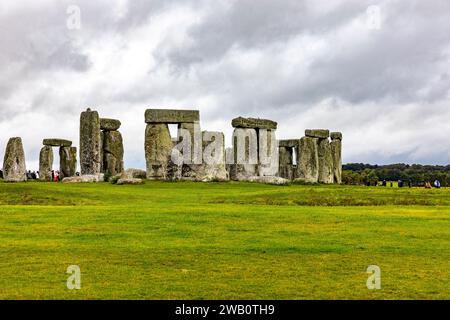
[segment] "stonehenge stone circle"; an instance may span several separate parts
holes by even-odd
[[[101,164],[103,160],[101,157],[101,144],[100,121],[99,115],[97,111],[93,111],[90,109],[85,110],[87,111],[81,113],[80,122],[80,157],[81,175],[97,175],[101,173]]]
[[[6,149],[4,158],[3,167],[3,171],[4,181],[9,182],[20,182],[27,181],[26,172],[26,167],[25,154],[21,137],[15,137],[9,139]]]
[[[52,138],[50,139],[45,139],[43,140],[43,144],[44,146],[57,147],[71,147],[72,145],[72,141],[62,139]]]
[[[59,151],[60,159],[60,178],[62,179],[66,177],[72,177],[76,175],[77,161],[77,148],[75,147],[60,147]]]
[[[77,174],[77,148],[72,146],[72,141],[56,138],[43,139],[43,146],[40,151],[39,158],[40,181],[51,181],[54,156],[52,147],[59,147],[60,165],[60,176],[65,183],[99,182],[106,178],[113,178],[121,184],[140,184],[145,179],[206,181],[220,181],[235,180],[282,185],[293,181],[311,183],[342,184],[342,133],[323,129],[307,129],[304,136],[300,138],[276,140],[277,122],[267,119],[238,117],[231,120],[234,129],[230,148],[225,148],[225,135],[221,132],[200,130],[200,114],[198,110],[149,109],[145,111],[145,146],[146,170],[133,169],[125,170],[123,137],[120,131],[121,124],[119,120],[99,117],[98,112],[88,109],[80,114],[80,137],[79,156],[81,175]],[[26,181],[27,177],[24,151],[21,138],[11,138],[7,144],[3,167],[5,181],[17,182]],[[177,125],[178,131],[176,137],[172,137],[168,125]]]
[[[39,171],[40,175],[39,177],[41,181],[52,181],[52,169],[54,157],[53,152],[53,150],[51,146],[44,145],[41,150],[40,152],[39,163]]]

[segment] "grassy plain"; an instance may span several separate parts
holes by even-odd
[[[450,190],[402,189],[395,188],[340,186],[274,186],[246,183],[149,182],[141,186],[118,186],[104,183],[74,185],[47,183],[0,184],[0,299],[448,299],[450,288]],[[377,265],[381,268],[382,290],[367,290],[368,265]],[[67,290],[68,265],[80,265],[82,290]]]

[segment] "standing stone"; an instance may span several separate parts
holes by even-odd
[[[340,133],[331,133],[332,140],[331,145],[331,149],[333,158],[334,178],[334,183],[341,184],[342,182],[342,134]]]
[[[75,147],[60,147],[59,151],[60,161],[60,174],[61,179],[68,177],[72,177],[76,175],[77,159],[77,148]]]
[[[202,141],[203,139],[203,164],[201,170],[202,174],[199,180],[204,181],[225,181],[229,179],[229,175],[226,169],[225,152],[225,135],[221,132],[216,132],[204,131]]]
[[[103,150],[104,160],[103,168],[104,166],[104,172],[114,176],[120,174],[124,170],[123,165],[123,161],[124,151],[122,135],[119,131],[105,131],[104,134]]]
[[[44,146],[41,150],[40,152],[39,163],[39,177],[41,181],[52,181],[52,172],[51,174],[54,158],[53,151],[52,147],[48,146]]]
[[[318,147],[319,169],[319,180],[318,178],[319,183],[332,184],[334,181],[334,174],[333,159],[331,147],[330,143],[328,139],[318,139]]]
[[[304,137],[300,139],[298,148],[297,171],[296,180],[306,183],[317,183],[319,178],[319,168],[318,145],[317,138],[308,137]]]
[[[271,176],[277,176],[279,171],[279,154],[278,141],[276,138],[276,129],[259,129],[257,133],[258,135],[258,174],[260,177]]]
[[[100,158],[101,154],[101,143],[100,120],[98,112],[87,109],[87,111],[81,113],[80,122],[80,155],[81,175],[98,175],[101,171],[101,165],[102,159]]]
[[[3,166],[4,176],[4,181],[9,182],[22,182],[27,180],[26,174],[26,170],[25,153],[23,147],[22,140],[20,137],[10,138],[6,148]]]
[[[257,175],[258,173],[258,145],[257,132],[255,129],[235,128],[233,135],[233,153],[234,159],[233,163],[230,167],[230,178],[234,180],[246,180]]]
[[[104,149],[105,133],[106,132],[102,131],[100,133],[100,157],[101,161],[100,168],[100,172],[103,173],[105,172],[104,164],[105,160],[104,155]]]
[[[182,133],[184,129],[190,134],[190,149],[188,155],[183,154],[183,158],[187,156],[189,160],[188,163],[184,163],[182,167],[182,177],[184,178],[197,180],[197,172],[201,175],[202,155],[202,133],[198,122],[192,123],[187,123],[185,122],[178,124],[178,143],[182,143],[183,139]]]
[[[279,176],[286,179],[291,180],[295,179],[294,178],[293,165],[293,148],[285,147],[279,147]]]
[[[147,170],[147,179],[166,179],[168,166],[171,156],[173,146],[168,125],[160,123],[149,123],[146,128],[145,139],[145,150]]]

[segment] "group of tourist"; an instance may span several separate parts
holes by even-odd
[[[424,184],[425,188],[430,189],[434,188],[433,187],[438,189],[441,188],[441,182],[438,180],[436,180],[432,185],[431,182],[427,182]],[[410,188],[412,188],[413,187],[411,179],[406,182],[402,180],[398,180],[397,185],[400,189],[401,188],[408,186]],[[376,186],[381,186],[386,187],[388,186],[388,182],[385,180],[384,179],[381,183],[381,185],[378,181],[375,185]],[[394,187],[394,182],[392,181],[389,182],[390,187]],[[368,183],[367,186],[370,186],[370,183]]]
[[[38,171],[34,171],[28,170],[26,173],[27,180],[39,180],[40,178],[40,172]],[[62,181],[61,180],[61,176],[60,171],[51,170],[51,181],[56,182]],[[0,170],[0,179],[2,179],[4,178],[3,174],[3,170]],[[80,176],[80,173],[78,172],[77,171],[76,176]]]

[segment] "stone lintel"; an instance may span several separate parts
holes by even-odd
[[[248,128],[259,129],[276,130],[277,128],[277,122],[270,120],[266,119],[252,118],[247,118],[239,117],[232,120],[232,126],[235,128]]]
[[[44,146],[57,147],[71,147],[72,145],[72,141],[61,139],[53,138],[49,138],[51,139],[45,139],[43,140],[43,144]]]
[[[305,136],[314,138],[325,139],[329,138],[330,134],[329,130],[323,129],[308,129],[306,130],[305,131]]]
[[[192,123],[200,121],[200,115],[198,110],[180,110],[158,109],[148,109],[145,113],[145,123],[160,123],[169,124],[188,123]]]

